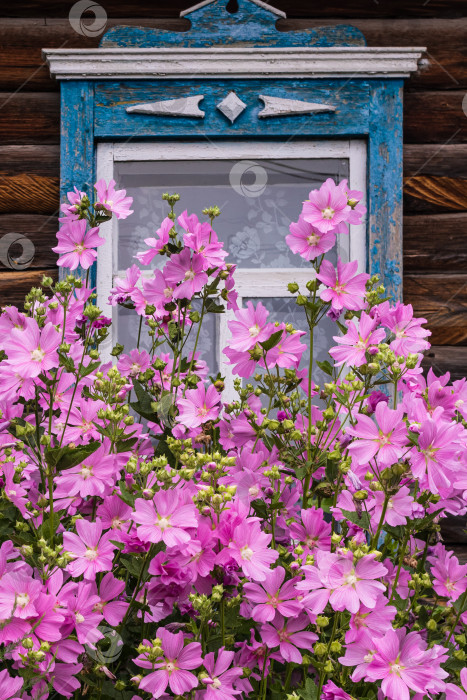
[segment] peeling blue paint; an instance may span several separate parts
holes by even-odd
[[[186,18],[192,23],[188,32],[180,32],[138,27],[113,27],[101,39],[101,47],[119,47],[128,46],[144,48],[159,46],[186,47],[247,46],[265,46],[269,47],[286,46],[312,46],[316,47],[343,46],[361,46],[366,44],[363,34],[354,26],[340,25],[306,29],[298,32],[281,32],[276,29],[277,14],[248,0],[238,0],[239,7],[236,13],[231,14],[226,11],[227,0],[217,1],[186,14]]]

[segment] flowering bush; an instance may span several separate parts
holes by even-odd
[[[48,278],[27,296],[24,312],[7,306],[0,315],[0,450],[2,506],[0,524],[0,699],[62,697],[132,700],[175,697],[196,700],[264,699],[313,700],[467,698],[466,644],[467,568],[441,543],[439,519],[467,512],[467,383],[463,380],[449,384],[449,375],[423,377],[420,364],[429,333],[409,306],[386,299],[377,278],[358,272],[356,262],[333,264],[324,256],[365,212],[360,193],[329,180],[307,200],[286,241],[292,250],[310,263],[310,279],[305,290],[292,281],[288,288],[303,312],[304,330],[275,322],[261,303],[237,307],[234,271],[212,226],[219,209],[206,209],[207,220],[173,212],[178,196],[165,195],[170,213],[136,257],[140,264],[162,263],[146,277],[135,263],[111,291],[110,304],[133,309],[149,332],[150,349],[114,347],[114,362],[100,362],[100,349],[111,323],[93,303],[93,289],[72,274],[55,284]],[[132,199],[101,180],[95,187],[94,205],[84,192],[69,193],[56,248],[61,267],[89,269],[102,243],[98,226],[112,216],[127,218]],[[228,310],[234,315],[226,356],[236,375],[237,400],[223,403],[223,376],[211,376],[197,346],[204,319]],[[313,359],[314,329],[326,315],[336,326],[328,359]],[[329,379],[319,387],[313,380],[315,364]],[[300,364],[310,347],[308,367]]]

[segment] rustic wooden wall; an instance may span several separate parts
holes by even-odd
[[[427,59],[421,71],[406,83],[405,107],[404,298],[413,304],[416,312],[428,319],[434,346],[427,360],[438,372],[450,369],[455,379],[467,373],[467,91],[467,4],[462,0],[363,0],[316,3],[305,0],[275,0],[275,5],[287,13],[288,20],[279,20],[278,27],[284,31],[325,24],[352,23],[364,33],[369,45],[407,45],[428,47]],[[18,0],[0,3],[0,191],[0,234],[15,232],[29,236],[37,247],[33,265],[23,272],[13,271],[0,264],[0,303],[20,303],[27,289],[55,266],[51,250],[57,225],[59,162],[59,85],[51,79],[41,57],[41,49],[47,47],[96,47],[100,37],[88,38],[75,33],[67,18],[72,1]],[[108,27],[118,24],[137,24],[183,30],[188,27],[188,20],[179,20],[178,13],[193,4],[189,0],[133,1],[101,0],[108,16]]]

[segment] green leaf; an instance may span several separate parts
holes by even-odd
[[[119,453],[125,452],[131,450],[134,445],[135,445],[137,441],[137,437],[131,438],[133,437],[126,439],[118,440],[115,446],[116,452]]]
[[[317,361],[316,363],[323,372],[332,377],[333,375],[333,369],[329,361],[325,360],[327,361],[321,361],[323,362]]]
[[[356,512],[342,510],[344,517],[349,521],[365,530],[369,530],[370,526],[370,519],[368,514],[364,510],[360,515]]]
[[[143,563],[143,559],[138,559],[134,556],[122,556],[120,560],[121,564],[125,567],[130,574],[136,578],[139,578],[142,570]]]
[[[267,351],[271,350],[274,347],[279,343],[283,335],[283,331],[281,330],[272,334],[269,339],[259,344]]]
[[[80,379],[87,376],[93,372],[98,368],[100,367],[100,361],[95,362],[91,363],[85,368],[82,368],[80,375]]]
[[[155,398],[145,390],[141,383],[134,379],[133,380],[133,384],[138,401],[130,403],[130,406],[142,417],[152,421],[157,420],[157,415],[152,406]]]
[[[215,300],[213,299],[208,299],[208,300],[205,307],[206,312],[211,313],[224,313],[224,306],[221,304],[216,304]]]
[[[123,542],[114,540],[110,540],[110,542],[120,550],[120,551],[124,549],[125,545]]]
[[[404,537],[405,532],[405,528],[401,525],[397,526],[390,526],[386,524],[385,524],[383,529],[394,538],[400,541],[402,541]]]
[[[306,679],[305,687],[299,690],[300,697],[306,700],[318,700],[318,688],[314,682],[310,677]]]
[[[262,500],[258,499],[255,499],[251,504],[255,513],[260,517],[263,519],[267,519],[268,515],[268,511],[266,505]]]
[[[76,447],[72,447],[69,445],[45,450],[44,454],[47,464],[58,471],[74,467],[82,462],[99,448],[101,444],[99,441],[92,441],[86,445]]]

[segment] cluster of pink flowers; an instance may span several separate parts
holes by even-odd
[[[110,332],[109,321],[93,303],[93,290],[73,275],[30,292],[23,310],[7,306],[0,315],[0,624],[0,700],[40,700],[53,697],[134,700],[185,698],[192,700],[278,699],[289,700],[458,700],[467,698],[467,567],[443,544],[439,526],[445,516],[467,513],[467,383],[420,370],[429,334],[410,306],[386,299],[377,279],[359,271],[356,262],[334,264],[323,257],[364,213],[362,194],[329,180],[311,194],[286,240],[292,250],[310,262],[310,280],[303,290],[293,283],[288,288],[304,311],[305,329],[275,322],[262,302],[238,307],[233,266],[213,226],[218,210],[211,208],[208,223],[186,212],[177,217],[172,211],[178,197],[165,195],[172,210],[112,291],[108,303],[134,309],[150,341],[146,349],[114,347],[112,363],[100,361],[100,348]],[[93,204],[84,192],[69,193],[56,249],[61,267],[89,269],[102,242],[98,225],[113,215],[123,219],[130,214],[131,199],[113,183],[98,182]],[[204,318],[230,310],[230,338],[224,354],[235,376],[236,399],[227,401],[223,373],[211,378],[197,343]],[[314,356],[304,368],[302,358],[323,316],[335,322],[335,344],[319,364],[330,380],[318,387],[314,381]],[[139,265],[150,265],[156,257],[166,260],[144,276]]]

